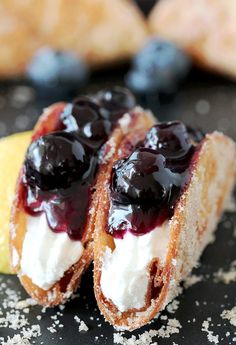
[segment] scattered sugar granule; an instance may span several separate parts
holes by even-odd
[[[169,338],[172,334],[179,333],[179,331],[182,327],[178,320],[176,319],[168,319],[168,320],[166,325],[162,325],[158,330],[150,330],[140,334],[136,336],[132,335],[129,339],[125,337],[123,332],[119,333],[114,333],[113,338],[114,344],[127,345],[153,345],[157,344],[157,342],[153,342],[153,338],[155,337],[164,338]]]
[[[167,320],[168,318],[168,316],[166,315],[161,315],[160,318],[162,320]]]
[[[186,289],[199,282],[203,280],[203,276],[201,275],[198,276],[193,274],[191,274],[185,279],[184,284],[184,286]]]
[[[52,326],[48,327],[47,326],[47,330],[51,333],[52,333],[52,334],[57,332],[57,330]]]
[[[30,298],[27,298],[27,299],[19,301],[15,304],[14,308],[17,309],[23,309],[28,308],[28,307],[37,305],[37,303],[34,299]]]
[[[236,281],[236,261],[235,259],[232,263],[231,261],[230,267],[228,271],[224,271],[223,269],[219,269],[219,271],[214,274],[214,281],[217,282],[222,282],[226,284],[228,284]]]
[[[65,305],[61,304],[60,303],[59,308],[61,311],[65,309]]]
[[[182,327],[179,321],[175,318],[171,319],[168,319],[167,325],[163,325],[157,332],[158,332],[158,336],[162,338],[169,338],[172,334],[179,333],[179,332]]]
[[[218,344],[219,342],[219,335],[214,335],[212,330],[211,332],[209,329],[211,319],[210,321],[209,317],[208,320],[203,321],[201,331],[202,329],[202,331],[207,333],[207,338],[211,343]]]
[[[14,337],[13,338],[9,338],[9,336],[6,342],[3,342],[0,344],[5,345],[30,345],[30,344],[29,340],[23,337],[22,337],[18,334],[19,335],[14,335]]]
[[[114,344],[127,345],[144,345],[142,344],[149,345],[153,345],[152,338],[156,336],[157,336],[157,331],[153,330],[149,330],[151,331],[147,331],[137,336],[137,337],[133,335],[129,338],[124,337],[124,333],[114,333],[113,340]]]
[[[229,320],[230,324],[231,324],[236,327],[236,306],[234,307],[230,310],[224,310],[221,315],[222,318],[225,319]]]
[[[168,312],[172,314],[176,312],[178,310],[180,302],[179,301],[175,299],[175,300],[172,301],[167,307],[168,308],[166,308]]]
[[[14,337],[0,337],[0,344],[5,345],[28,345],[31,343],[35,343],[34,339],[41,336],[41,328],[38,322],[42,317],[42,313],[46,312],[46,308],[42,308],[40,314],[34,316],[34,320],[30,320],[28,316],[31,308],[35,307],[36,303],[32,298],[22,299],[21,292],[11,288],[12,283],[11,280],[7,280],[3,281],[0,276],[0,293],[1,297],[0,314],[0,328],[11,329],[17,331]],[[47,330],[52,333],[56,333],[58,329],[64,327],[59,318],[63,316],[62,310],[65,308],[60,308],[60,311],[56,311],[54,315],[51,316],[52,323]]]
[[[75,321],[79,324],[79,329],[78,327],[79,332],[84,332],[82,331],[87,332],[89,329],[87,325],[86,325],[84,321],[79,318],[78,316],[74,316]]]
[[[35,338],[39,337],[41,334],[41,329],[39,325],[32,325],[32,326],[26,329],[24,328],[22,331],[23,336],[28,339]]]

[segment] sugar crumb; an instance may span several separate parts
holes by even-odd
[[[155,337],[160,338],[168,338],[173,334],[179,333],[182,327],[180,323],[177,319],[173,318],[174,319],[168,319],[167,323],[166,325],[162,325],[158,330],[154,330],[152,329],[136,336],[134,335],[128,338],[124,336],[124,332],[116,333],[114,333],[113,338],[114,344],[127,345],[157,345],[157,342],[153,342],[153,338]]]
[[[223,269],[219,269],[214,275],[214,282],[218,283],[219,282],[223,282],[224,284],[228,284],[236,281],[236,260],[235,260],[231,262],[230,267],[228,271],[224,271]]]
[[[225,310],[221,313],[221,317],[224,319],[229,320],[230,324],[236,327],[236,306],[234,307],[233,308],[229,310]]]
[[[7,341],[5,343],[5,341],[0,344],[4,345],[30,345],[30,344],[29,340],[23,337],[20,336],[22,335],[16,334],[18,335],[14,335],[13,338],[8,337]]]
[[[203,280],[203,276],[202,275],[198,275],[198,276],[194,274],[190,274],[185,280],[184,282],[184,286],[186,289],[199,282]]]
[[[172,301],[167,307],[168,308],[166,308],[168,312],[172,314],[176,312],[178,310],[180,302],[179,301],[175,299],[175,300]]]
[[[79,332],[86,332],[90,329],[88,327],[83,320],[81,320],[78,316],[74,316],[75,321],[79,324],[79,329],[78,327]]]
[[[219,335],[214,335],[212,330],[211,332],[209,329],[210,325],[209,321],[210,322],[211,321],[209,317],[207,320],[203,321],[201,331],[202,329],[202,331],[207,333],[207,337],[208,341],[212,343],[217,344],[219,343]]]

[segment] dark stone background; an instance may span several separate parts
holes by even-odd
[[[223,216],[216,233],[216,241],[207,248],[202,256],[200,266],[195,270],[195,274],[204,276],[203,280],[183,292],[179,299],[180,305],[175,314],[168,316],[177,318],[183,326],[179,334],[175,334],[169,339],[157,339],[158,344],[198,345],[208,344],[207,336],[201,329],[203,321],[211,316],[210,329],[215,334],[219,334],[220,344],[224,345],[233,344],[236,330],[227,320],[222,320],[220,316],[223,309],[231,309],[236,303],[235,282],[228,285],[213,282],[213,274],[221,268],[228,270],[231,262],[236,259],[236,237],[235,233],[236,215],[227,213]],[[150,96],[140,100],[141,104],[152,109],[157,117],[161,120],[179,119],[191,125],[200,127],[207,132],[216,129],[220,130],[236,139],[236,84],[226,79],[194,69],[190,74],[187,80],[183,83],[175,96],[165,97]],[[39,338],[35,339],[35,343],[70,345],[113,344],[113,328],[104,322],[97,309],[92,288],[92,269],[90,269],[82,281],[82,287],[80,291],[82,298],[77,298],[67,304],[61,318],[64,327],[53,334],[46,329],[52,324],[51,316],[60,309],[50,310],[43,314],[40,323],[43,335]],[[0,83],[0,137],[11,133],[31,129],[44,107],[50,104],[53,100],[49,98],[41,99],[25,80]],[[93,75],[89,84],[81,93],[91,92],[105,86],[123,84],[123,77],[127,70],[127,65],[118,68],[98,72]],[[78,326],[73,319],[76,314],[88,325],[90,330],[86,333],[78,333]],[[16,277],[2,276],[1,280],[16,289],[22,289]],[[146,330],[158,328],[166,321],[160,320],[133,333],[137,334]],[[27,317],[34,323],[39,323],[35,318],[40,312],[41,308],[35,306]],[[0,336],[12,336],[17,333],[9,329],[0,328]],[[26,294],[22,290],[22,298],[26,298]],[[226,332],[230,332],[230,336],[226,338]],[[197,322],[192,322],[195,317]],[[151,4],[152,0],[146,3]],[[93,316],[94,320],[89,319]]]

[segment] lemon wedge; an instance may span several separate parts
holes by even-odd
[[[24,159],[25,152],[29,144],[32,133],[30,132],[23,132],[6,137],[0,140],[0,273],[11,273],[9,258],[9,233],[10,215],[12,203],[15,195],[15,186],[19,171]]]

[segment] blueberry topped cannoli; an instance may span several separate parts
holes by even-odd
[[[64,301],[77,288],[82,274],[90,263],[93,257],[93,236],[96,213],[103,197],[98,191],[98,176],[101,174],[105,176],[107,171],[113,163],[122,140],[131,130],[144,132],[153,125],[154,119],[151,114],[136,106],[134,97],[129,91],[121,88],[114,88],[110,90],[104,90],[94,95],[80,97],[70,104],[56,104],[48,108],[41,117],[34,131],[31,144],[28,149],[18,182],[16,199],[14,205],[12,215],[11,248],[12,266],[18,274],[23,285],[31,296],[44,305],[54,305]]]
[[[145,138],[134,147],[126,148],[130,138],[126,137],[120,147],[119,156],[106,183],[106,191],[103,195],[103,207],[98,208],[95,224],[95,257],[94,287],[99,308],[107,320],[118,329],[133,330],[146,324],[178,294],[178,286],[195,265],[203,250],[210,241],[214,230],[225,205],[225,202],[232,190],[235,178],[235,144],[231,139],[217,132],[205,135],[200,131],[189,128],[180,122],[158,123],[147,132]]]

